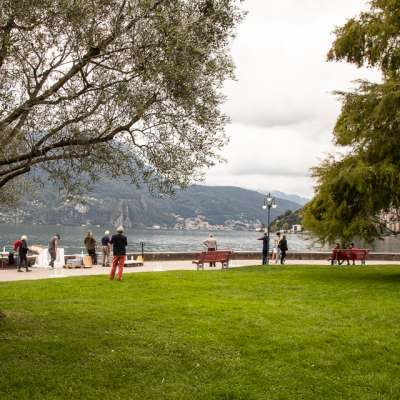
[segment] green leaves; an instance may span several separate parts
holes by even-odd
[[[228,45],[236,27],[243,15],[236,0],[80,0],[30,1],[19,2],[2,1],[0,9],[0,73],[0,188],[28,171],[43,168],[65,186],[80,174],[94,181],[100,170],[114,176],[129,176],[134,184],[146,181],[159,182],[160,189],[186,185],[203,169],[218,161],[220,148],[226,143],[224,129],[227,119],[219,109],[223,99],[221,88],[225,79],[232,77],[233,66],[230,58]]]
[[[345,60],[358,66],[367,66],[379,68],[386,78],[398,76],[400,69],[400,44],[399,40],[400,24],[400,5],[399,1],[383,0],[371,1],[371,8],[369,12],[364,12],[357,18],[352,18],[342,27],[335,29],[336,38],[328,55],[328,60],[333,61]]]
[[[371,9],[356,18],[350,19],[344,26],[336,29],[336,38],[328,55],[328,60],[345,60],[360,67],[365,66],[380,68],[384,80],[380,83],[360,81],[353,92],[338,92],[343,104],[341,112],[334,129],[334,142],[346,150],[346,155],[340,158],[331,157],[313,171],[317,182],[315,198],[306,206],[304,213],[304,225],[324,242],[332,242],[340,239],[344,241],[358,237],[369,241],[381,235],[385,230],[384,213],[400,208],[399,196],[400,190],[400,27],[400,2],[391,0],[371,0]]]

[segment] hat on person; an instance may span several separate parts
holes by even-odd
[[[124,230],[125,229],[121,226],[120,226],[115,230],[119,233],[122,233]]]
[[[105,232],[105,235],[109,235],[110,233],[107,229]]]
[[[26,235],[22,235],[21,238],[21,240],[27,240],[27,236]]]

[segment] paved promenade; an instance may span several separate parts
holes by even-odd
[[[32,268],[32,272],[18,272],[14,269],[8,269],[0,270],[0,282],[24,280],[32,280],[58,278],[81,276],[100,275],[107,275],[110,269],[99,266],[95,266],[91,268],[67,269],[64,268],[52,270],[48,268]],[[144,267],[128,267],[124,269],[124,274],[150,272],[160,272],[178,270],[196,270],[196,266],[189,261],[160,261],[156,262],[145,262]],[[288,260],[286,265],[318,265],[329,266],[328,262],[304,260]],[[234,268],[259,264],[258,260],[233,260],[230,264],[230,268]],[[368,261],[367,265],[400,265],[400,262],[380,261]],[[206,266],[205,270],[214,270],[220,271],[220,267],[212,268]],[[356,268],[360,268],[359,263]]]

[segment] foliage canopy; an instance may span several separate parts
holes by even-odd
[[[360,81],[354,91],[346,93],[338,92],[342,100],[342,109],[334,130],[334,143],[346,150],[346,155],[340,158],[331,156],[312,171],[317,182],[315,198],[305,207],[303,216],[305,226],[324,242],[332,242],[339,239],[344,241],[358,237],[369,241],[381,235],[387,228],[384,216],[389,214],[397,219],[400,206],[400,18],[400,2],[391,0],[376,0],[370,2],[370,9],[356,18],[352,18],[342,27],[335,29],[336,38],[327,56],[330,61],[347,61],[359,67],[365,66],[379,69],[382,74],[382,81],[377,83]]]
[[[112,176],[128,175],[134,183],[146,181],[150,186],[167,190],[174,185],[186,186],[201,169],[211,165],[219,158],[217,150],[227,142],[224,129],[227,119],[218,109],[223,99],[220,88],[224,80],[232,76],[233,67],[228,52],[229,42],[243,15],[236,0],[0,0],[0,189],[10,184],[20,177],[37,169],[45,169],[52,177],[72,189],[80,179],[92,180],[105,171]]]

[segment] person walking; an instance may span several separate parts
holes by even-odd
[[[272,256],[271,261],[275,263],[276,264],[278,264],[280,257],[280,250],[278,245],[281,238],[280,237],[280,232],[277,232],[273,243]]]
[[[22,267],[25,266],[26,272],[30,272],[27,255],[28,251],[27,236],[23,235],[20,240],[20,244],[18,247],[19,264],[18,265],[18,272],[22,272]]]
[[[52,268],[54,268],[54,263],[56,259],[57,255],[57,251],[59,242],[61,238],[59,234],[56,234],[50,239],[48,247],[48,251],[50,255],[50,261],[49,266]]]
[[[266,265],[267,264],[268,252],[269,248],[268,241],[269,240],[267,232],[266,231],[262,237],[257,239],[263,241],[262,256],[262,265]]]
[[[97,264],[96,245],[96,241],[91,231],[88,231],[84,239],[84,244],[88,253],[92,260],[92,264],[95,265]]]
[[[278,246],[280,250],[281,254],[280,260],[280,264],[284,264],[285,262],[286,256],[288,249],[288,247],[286,237],[284,234],[281,239]]]
[[[109,259],[111,250],[111,246],[110,241],[111,241],[110,232],[107,230],[101,240],[102,250],[102,266],[104,267],[108,267],[109,265]]]
[[[124,230],[122,226],[117,228],[117,234],[112,236],[110,242],[113,248],[113,257],[112,266],[110,274],[110,280],[113,280],[114,278],[117,266],[118,266],[118,275],[117,279],[120,281],[122,280],[123,269],[126,257],[127,237],[123,234]]]
[[[215,251],[217,250],[217,242],[216,240],[210,232],[208,239],[206,239],[203,243],[203,244],[207,249],[208,252]],[[214,262],[210,262],[210,267],[216,267],[216,263]]]

